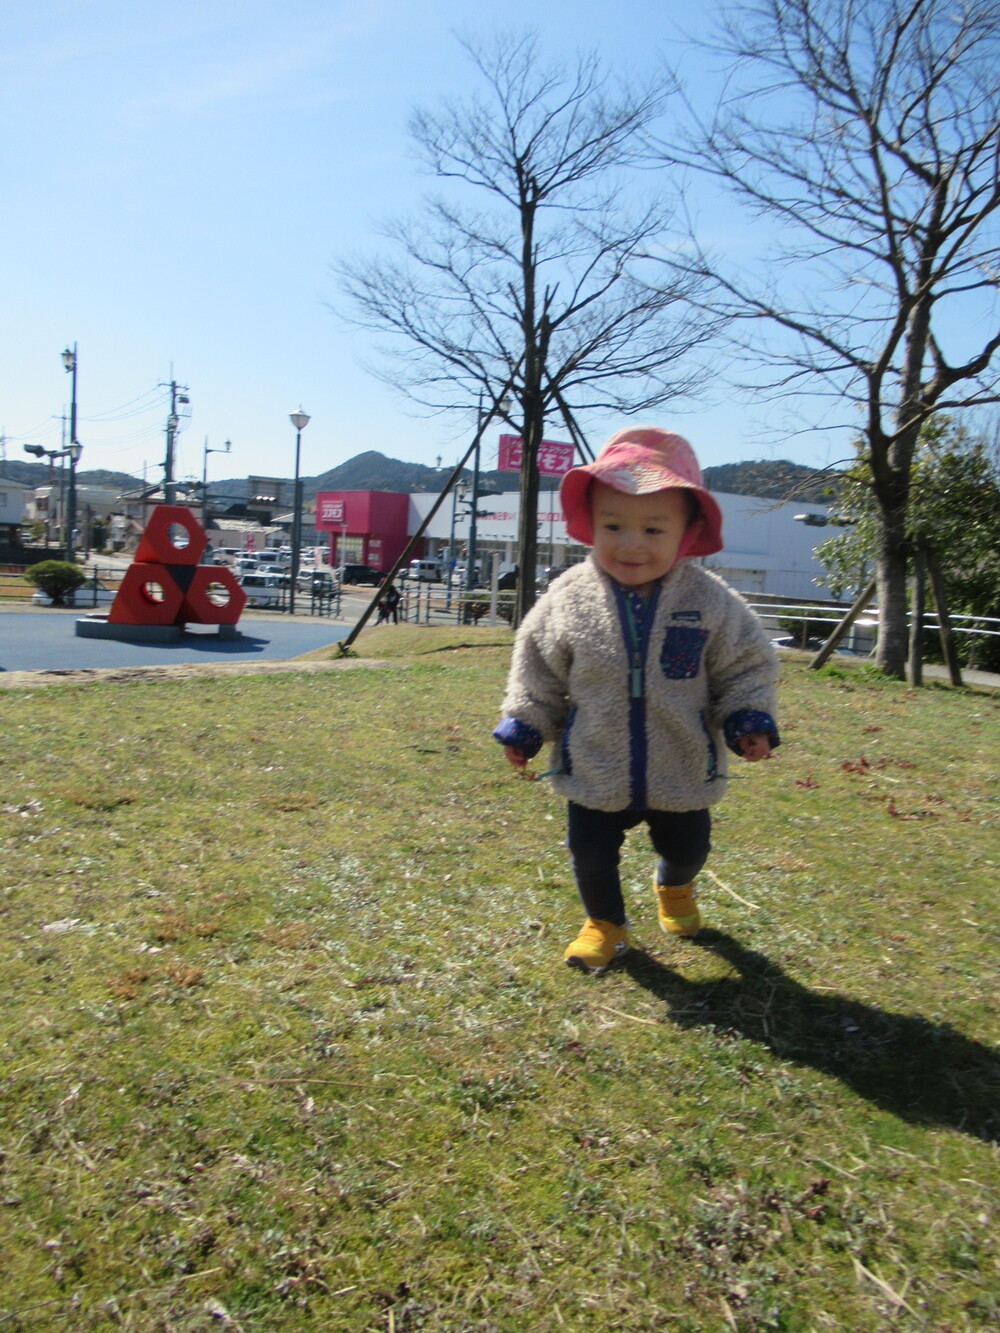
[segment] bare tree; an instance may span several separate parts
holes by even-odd
[[[693,392],[706,373],[687,356],[711,334],[711,322],[693,303],[703,280],[685,274],[664,287],[655,258],[670,244],[670,212],[659,202],[629,208],[623,197],[623,175],[648,153],[643,136],[664,108],[664,84],[613,91],[595,56],[580,58],[570,70],[542,63],[534,36],[501,37],[486,46],[463,43],[484,84],[485,97],[416,113],[409,126],[419,156],[433,177],[450,185],[448,198],[431,198],[417,222],[397,222],[386,229],[395,257],[343,262],[335,267],[357,323],[389,337],[381,376],[427,408],[468,410],[477,399],[502,416],[523,438],[518,556],[518,622],[533,603],[537,552],[538,458],[546,417],[558,412],[578,440],[575,413],[593,408],[637,412]],[[509,391],[517,408],[500,406]]]
[[[698,126],[682,148],[663,146],[664,160],[706,171],[771,226],[765,281],[754,281],[702,251],[683,271],[716,284],[710,308],[734,320],[735,339],[763,370],[764,390],[819,393],[853,410],[852,426],[862,425],[877,508],[877,568],[881,624],[877,661],[885,673],[902,677],[906,658],[906,523],[911,464],[922,426],[936,412],[1000,401],[994,358],[1000,343],[996,301],[1000,272],[996,214],[1000,198],[1000,8],[995,0],[749,0],[733,10],[710,49],[731,59],[730,87],[712,124]]]

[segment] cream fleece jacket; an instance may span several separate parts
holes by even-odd
[[[735,749],[738,738],[753,731],[769,733],[772,747],[780,743],[774,718],[774,689],[778,673],[777,657],[756,616],[737,593],[712,573],[683,559],[662,579],[636,630],[629,597],[591,558],[563,574],[527,615],[517,635],[497,739],[535,753],[541,742],[554,742],[551,763],[554,790],[578,804],[606,811],[643,808],[683,811],[708,807],[723,798],[727,783],[726,745]]]

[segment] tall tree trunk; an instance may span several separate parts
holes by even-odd
[[[923,642],[926,593],[926,564],[922,546],[918,543],[914,550],[913,563],[913,599],[910,641],[909,676],[911,685],[919,688],[923,682]]]
[[[544,409],[541,395],[537,388],[530,390],[526,387],[523,402],[524,416],[521,473],[520,478],[520,504],[518,538],[518,578],[517,582],[515,627],[519,625],[536,600],[535,593],[538,535],[537,521],[539,486],[538,457],[544,426]]]
[[[909,560],[908,521],[911,467],[923,418],[913,405],[915,390],[897,414],[897,430],[891,435],[884,433],[880,424],[880,409],[874,400],[870,406],[871,420],[867,433],[876,503],[876,570],[878,591],[879,631],[875,663],[883,673],[897,679],[905,679],[909,637],[907,583]],[[911,380],[917,375],[910,365],[906,373]],[[913,352],[913,361],[919,362],[919,353]]]
[[[880,505],[877,517],[877,540],[876,563],[879,615],[879,630],[875,664],[887,675],[899,679],[905,678],[908,641],[907,608],[907,581],[906,502],[905,497],[901,503]]]
[[[544,306],[540,324],[536,320],[538,294],[536,289],[537,265],[534,242],[534,225],[537,202],[537,181],[529,175],[521,178],[519,183],[522,242],[521,265],[523,299],[521,320],[524,343],[524,377],[521,401],[523,413],[522,450],[517,560],[518,572],[514,626],[519,626],[535,602],[535,573],[537,565],[537,519],[539,486],[538,459],[544,423],[544,405],[541,387],[542,370],[548,350],[548,327]]]

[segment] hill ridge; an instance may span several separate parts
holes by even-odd
[[[829,489],[835,485],[837,475],[786,460],[750,460],[704,468],[703,475],[707,488],[718,492],[817,503],[827,502]],[[316,476],[301,478],[305,500],[313,500],[318,492],[330,490],[379,490],[406,493],[439,493],[453,470],[393,459],[376,450],[367,450]],[[126,473],[96,469],[77,471],[77,484],[116,487],[135,492],[144,482]],[[9,460],[0,465],[0,475],[35,487],[50,483],[48,465]],[[208,486],[208,496],[235,502],[247,498],[247,477],[211,481]],[[480,490],[485,493],[517,490],[518,474],[490,471],[480,474]],[[542,490],[554,490],[559,478],[542,477]],[[471,482],[471,470],[465,469],[462,475]]]

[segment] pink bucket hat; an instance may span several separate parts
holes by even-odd
[[[703,485],[701,472],[692,447],[682,436],[656,428],[637,427],[619,430],[606,443],[593,463],[572,469],[564,475],[560,487],[560,497],[568,535],[576,542],[592,546],[594,539],[589,493],[592,482],[596,480],[624,494],[643,495],[671,488],[691,490],[697,499],[703,521],[702,529],[690,546],[683,550],[684,556],[705,556],[722,550],[722,514],[717,503]]]

